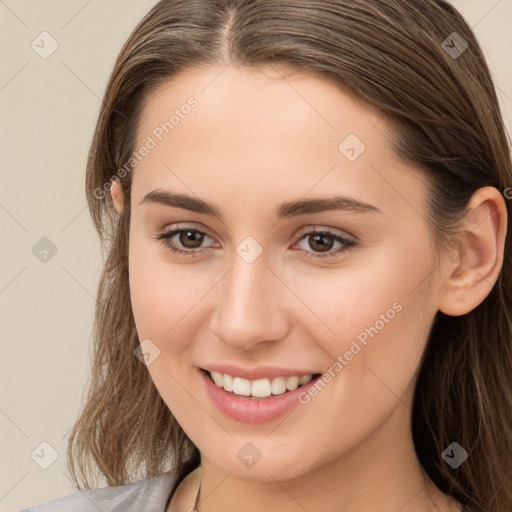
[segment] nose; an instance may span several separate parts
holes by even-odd
[[[247,351],[285,338],[289,330],[289,313],[286,309],[286,304],[290,304],[293,295],[269,266],[268,258],[264,252],[252,262],[240,257],[238,253],[234,254],[232,266],[218,286],[218,293],[215,306],[211,318],[210,327],[213,332],[220,340],[231,348],[242,351]]]

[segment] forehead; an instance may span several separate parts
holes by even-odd
[[[277,132],[294,137],[299,141],[308,129],[308,139],[327,138],[335,142],[342,136],[344,130],[361,135],[376,124],[384,121],[382,116],[328,80],[286,66],[238,67],[231,64],[223,68],[202,66],[184,70],[163,83],[145,98],[142,108],[142,118],[138,132],[138,142],[143,142],[143,137],[164,121],[169,120],[173,113],[179,114],[190,98],[195,98],[197,104],[186,124],[194,127],[196,131],[202,127],[204,132],[213,126],[218,128],[213,134],[222,143],[222,128],[229,128],[231,132],[240,127],[239,137],[252,133],[266,134],[269,138]],[[174,120],[173,136],[180,131]],[[179,124],[183,118],[181,114]]]
[[[161,85],[146,98],[138,128],[136,149],[151,141],[152,148],[135,168],[133,192],[139,199],[152,188],[165,188],[208,197],[214,194],[226,194],[226,186],[239,198],[243,197],[248,201],[282,202],[284,193],[295,199],[311,192],[317,194],[337,192],[361,198],[363,192],[367,201],[376,204],[397,195],[396,187],[386,186],[386,181],[411,181],[410,170],[397,159],[389,145],[390,129],[382,115],[359,102],[329,81],[284,67],[242,68],[229,65],[225,67],[198,67],[183,71]]]

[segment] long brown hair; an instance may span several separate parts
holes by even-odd
[[[89,154],[86,178],[87,202],[104,251],[105,263],[98,288],[93,339],[92,376],[86,401],[68,440],[68,466],[79,489],[78,472],[86,488],[90,488],[89,476],[100,475],[112,486],[177,468],[182,476],[200,463],[199,452],[181,428],[155,388],[146,367],[133,354],[139,344],[130,301],[128,274],[128,237],[132,172],[127,171],[144,102],[154,89],[183,69],[202,64],[253,66],[281,63],[331,81],[366,105],[379,111],[392,123],[395,153],[425,171],[430,183],[428,221],[441,251],[456,231],[472,194],[480,187],[491,185],[503,192],[512,185],[510,148],[492,79],[480,46],[464,18],[448,2],[433,0],[161,0],[137,25],[120,51],[107,86]],[[503,265],[497,282],[485,300],[469,313],[455,318],[437,312],[419,373],[413,408],[412,430],[419,461],[437,486],[477,512],[509,512],[512,508],[512,267],[510,231],[508,227]],[[469,453],[469,458],[455,470],[448,466],[441,454],[454,440]],[[125,208],[119,216],[114,210],[108,189],[113,178],[120,178],[125,200]],[[512,219],[511,204],[507,200],[507,216]]]

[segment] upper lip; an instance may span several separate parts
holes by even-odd
[[[211,364],[213,365],[203,366],[202,369],[209,371],[216,371],[220,373],[243,378],[250,380],[256,380],[266,378],[285,377],[311,375],[321,373],[317,371],[294,369],[271,366],[243,367],[230,364]]]

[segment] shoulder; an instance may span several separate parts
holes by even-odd
[[[59,498],[25,509],[19,512],[96,512],[100,511],[105,512],[127,512],[144,510],[150,512],[164,512],[169,497],[177,476],[175,470],[160,475],[118,486],[76,491],[66,496]]]

